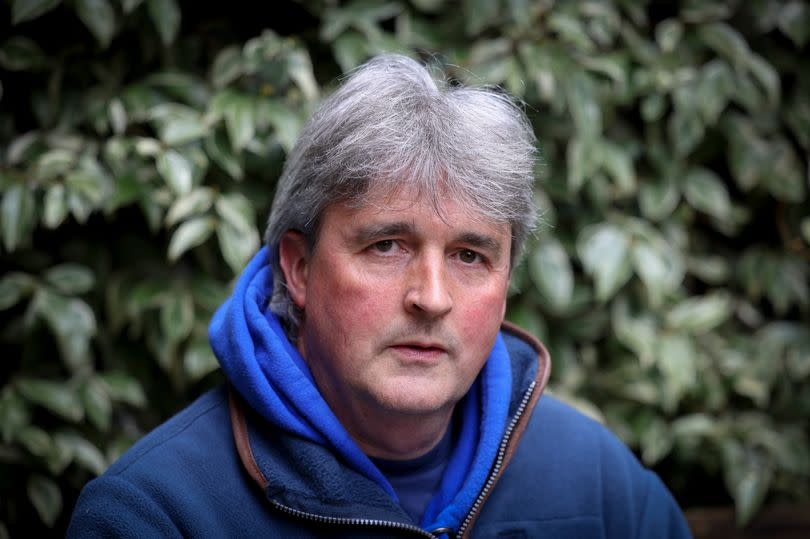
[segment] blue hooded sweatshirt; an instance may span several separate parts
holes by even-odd
[[[359,449],[318,392],[308,368],[268,307],[273,284],[267,250],[262,249],[243,272],[230,299],[217,311],[210,327],[210,342],[231,385],[211,391],[138,442],[105,473],[84,488],[73,514],[68,537],[387,537],[404,534],[427,537],[543,537],[566,538],[690,537],[683,516],[666,488],[608,430],[549,396],[540,397],[551,368],[543,345],[520,330],[505,325],[474,385],[458,406],[459,432],[442,480],[420,523],[412,521],[399,505],[396,494],[384,476]]]

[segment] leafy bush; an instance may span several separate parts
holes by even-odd
[[[685,507],[734,501],[742,524],[767,500],[810,498],[809,392],[801,390],[810,377],[810,168],[810,85],[806,47],[810,32],[810,8],[800,1],[685,1],[665,5],[641,1],[466,0],[460,4],[438,0],[277,3],[263,10],[247,3],[216,11],[174,0],[13,0],[1,11],[0,66],[0,325],[4,359],[0,392],[0,538],[23,529],[63,530],[79,489],[135,440],[221,377],[206,341],[206,325],[240,268],[256,249],[282,162],[307,116],[338,75],[380,51],[401,51],[442,64],[459,80],[501,85],[525,101],[543,153],[536,196],[545,221],[516,272],[508,317],[545,338],[555,359],[551,391],[605,421],[662,475]]]

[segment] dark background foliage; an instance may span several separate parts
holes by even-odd
[[[536,194],[544,222],[516,273],[508,317],[544,338],[555,362],[550,391],[608,424],[664,479],[684,507],[734,504],[742,525],[765,504],[810,499],[810,390],[810,212],[808,154],[810,149],[809,8],[806,2],[769,0],[655,1],[451,0],[229,2],[225,4],[161,0],[5,0],[0,12],[0,539],[24,531],[63,534],[79,489],[147,431],[222,378],[206,342],[206,325],[241,267],[257,248],[283,159],[306,118],[339,75],[380,51],[398,51],[442,65],[456,81],[499,85],[524,100],[542,151]]]

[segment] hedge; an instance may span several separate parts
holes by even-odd
[[[550,391],[610,425],[663,478],[684,507],[735,504],[739,524],[747,523],[765,503],[810,500],[810,195],[810,59],[810,6],[801,1],[653,1],[451,0],[235,2],[212,6],[175,0],[8,0],[0,10],[0,339],[0,539],[22,532],[62,535],[79,489],[141,436],[222,378],[206,340],[207,323],[245,262],[259,246],[276,178],[303,122],[343,73],[378,52],[402,52],[443,67],[457,81],[501,86],[524,101],[539,141],[536,196],[543,223],[514,275],[508,316],[547,341],[555,364]]]

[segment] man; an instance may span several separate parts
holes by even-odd
[[[510,273],[536,220],[532,194],[535,139],[525,115],[506,96],[491,90],[438,85],[421,65],[405,57],[388,55],[374,59],[354,72],[311,118],[285,166],[270,218],[266,246],[245,269],[232,296],[216,314],[210,328],[211,344],[231,385],[206,395],[143,439],[81,494],[68,535],[85,536],[458,537],[689,537],[681,512],[661,482],[604,428],[548,396],[540,398],[550,370],[548,355],[540,342],[503,322]]]

